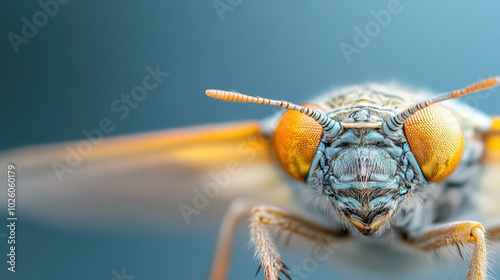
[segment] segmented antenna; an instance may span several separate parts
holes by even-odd
[[[418,111],[423,109],[435,103],[450,99],[454,99],[477,91],[482,90],[496,86],[500,83],[500,77],[494,77],[492,78],[486,79],[473,84],[465,88],[458,90],[453,91],[447,94],[444,94],[428,100],[424,101],[413,106],[391,118],[383,122],[382,128],[385,133],[389,135],[395,134],[397,131],[401,129],[405,121],[412,115]]]
[[[281,100],[275,100],[259,97],[250,96],[243,94],[235,92],[226,91],[210,89],[206,91],[206,95],[213,98],[233,102],[252,103],[268,105],[280,107],[289,110],[293,110],[298,111],[312,118],[318,122],[323,128],[325,133],[327,133],[331,136],[337,135],[341,129],[341,124],[340,122],[330,118],[325,114],[321,112],[315,110],[311,108],[305,107],[289,102]]]

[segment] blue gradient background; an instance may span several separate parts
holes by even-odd
[[[379,82],[396,81],[441,92],[457,88],[482,78],[500,74],[500,1],[401,1],[402,13],[393,16],[390,23],[348,64],[339,47],[340,42],[353,43],[355,26],[362,28],[372,19],[369,11],[386,9],[388,1],[243,1],[220,20],[211,1],[83,1],[71,0],[26,44],[21,44],[16,55],[6,35],[10,32],[21,34],[22,16],[30,19],[40,8],[35,1],[0,1],[0,18],[0,90],[2,97],[0,112],[0,150],[28,145],[78,139],[82,138],[81,129],[95,129],[103,117],[117,118],[110,108],[111,102],[141,83],[147,65],[157,66],[171,75],[124,119],[116,123],[115,135],[234,120],[260,119],[277,110],[263,106],[224,103],[208,99],[204,94],[206,88],[235,89],[242,92],[299,102],[306,100],[334,86],[373,81]],[[0,279],[112,279],[111,270],[126,267],[127,273],[139,279],[206,279],[216,238],[218,220],[209,228],[174,226],[120,229],[60,228],[38,220],[23,220],[18,227],[18,273],[7,275],[5,265],[5,238],[0,244]],[[257,265],[247,247],[247,233],[243,226],[236,247],[235,261],[231,271],[232,279],[252,279]],[[323,266],[310,277],[336,279],[366,277],[364,273],[344,274],[342,269]],[[479,108],[490,114],[498,114],[500,96],[497,88],[489,98],[478,103]],[[437,275],[435,279],[462,279],[465,275],[462,267],[455,274]],[[290,252],[289,263],[299,263],[303,257]],[[475,105],[477,98],[469,97],[470,104]],[[416,274],[408,274],[411,279],[421,278]]]

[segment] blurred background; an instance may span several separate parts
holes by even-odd
[[[0,112],[0,152],[29,145],[82,139],[82,130],[97,128],[102,118],[110,118],[117,128],[106,136],[121,135],[212,123],[263,118],[279,110],[273,108],[243,104],[230,104],[209,99],[203,94],[206,88],[233,89],[246,93],[297,102],[305,101],[334,87],[367,82],[398,82],[412,87],[429,89],[439,93],[462,87],[480,79],[500,74],[500,2],[494,1],[337,1],[274,1],[222,0],[196,1],[53,1],[0,1],[0,49],[0,90],[2,97]],[[17,273],[6,272],[6,228],[0,230],[0,279],[133,279],[207,279],[220,219],[198,224],[164,224],[148,228],[131,221],[129,226],[117,228],[58,224],[47,220],[26,218],[17,223],[18,246]],[[413,269],[404,275],[382,276],[366,270],[357,271],[347,270],[336,264],[321,265],[310,275],[310,279],[400,278],[465,279],[466,261],[427,273]],[[232,279],[253,279],[258,265],[249,249],[247,228],[243,225],[235,246],[236,252],[230,274]],[[122,94],[129,94],[134,87],[141,84],[148,67],[170,73],[158,79],[158,86],[124,116],[124,111],[118,112]],[[466,97],[464,101],[490,114],[499,114],[500,91],[496,89],[486,94]],[[288,252],[287,263],[301,263],[305,255]],[[1,201],[0,219],[5,220],[5,201]],[[498,264],[492,271],[494,277],[500,277]],[[20,196],[18,208],[24,207]]]

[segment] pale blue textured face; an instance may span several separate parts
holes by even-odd
[[[414,194],[417,186],[427,183],[422,174],[411,152],[403,134],[393,139],[386,137],[380,129],[358,128],[351,128],[345,130],[340,136],[331,141],[323,139],[319,147],[319,154],[316,159],[308,183],[321,189],[322,193],[328,196],[340,219],[346,220],[364,235],[371,235],[380,231],[400,208],[399,206],[401,202]]]

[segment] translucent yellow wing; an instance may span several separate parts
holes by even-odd
[[[98,137],[72,142],[23,148],[9,151],[0,155],[1,167],[13,163],[16,167],[18,208],[18,214],[40,219],[45,222],[108,224],[126,222],[181,222],[202,221],[212,215],[219,215],[225,210],[227,203],[236,196],[259,196],[286,199],[288,194],[280,185],[278,173],[271,160],[269,140],[261,134],[259,122],[244,122],[164,131],[105,139]],[[1,172],[0,181],[7,182],[6,172]],[[1,192],[0,200],[6,201],[7,192]]]
[[[487,223],[498,224],[500,223],[500,147],[500,117],[494,117],[492,120],[492,125],[490,130],[485,137],[485,146],[484,171],[481,182],[481,195],[480,193],[478,204],[481,208],[481,212],[487,220]]]

